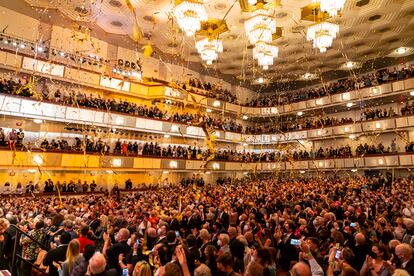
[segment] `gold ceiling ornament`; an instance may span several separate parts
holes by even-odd
[[[262,5],[267,9],[278,7],[281,7],[281,0],[239,0],[240,7],[243,13],[244,12],[251,12],[258,8],[257,7],[258,5]]]
[[[178,25],[181,30],[188,36],[193,36],[197,31],[201,29],[201,22],[208,19],[207,13],[202,0],[175,0],[175,6],[173,12]]]
[[[202,36],[211,37],[211,36],[216,37],[229,30],[226,21],[221,19],[210,18],[206,21],[201,22],[201,26],[200,30],[196,32],[197,37],[198,36]]]
[[[330,18],[330,15],[326,12],[321,11],[319,2],[315,2],[306,6],[301,9],[301,20],[309,21],[314,22],[321,22],[326,20]]]

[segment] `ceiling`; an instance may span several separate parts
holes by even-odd
[[[392,51],[401,46],[414,47],[414,0],[347,0],[344,9],[339,17],[328,19],[332,22],[337,22],[340,26],[339,35],[326,53],[320,54],[305,37],[307,28],[312,22],[301,20],[301,8],[311,3],[311,0],[281,0],[281,6],[274,8],[274,15],[278,27],[282,27],[282,37],[272,42],[279,47],[279,57],[267,71],[262,71],[253,60],[251,47],[249,47],[243,24],[244,20],[249,17],[249,13],[243,13],[237,0],[204,0],[209,18],[225,19],[229,30],[221,35],[224,46],[224,52],[220,54],[217,62],[205,69],[236,81],[251,81],[262,75],[273,84],[272,88],[283,87],[283,83],[291,84],[306,72],[323,74],[329,78],[339,78],[349,73],[339,69],[348,60],[361,62],[366,70],[374,67],[392,64],[399,61],[397,57],[387,57]],[[172,19],[173,0],[130,0],[137,14],[138,20],[146,37],[164,54],[178,56],[187,62],[202,63],[195,49],[195,37],[188,38],[179,29]],[[57,10],[71,21],[76,21],[82,24],[92,24],[106,33],[127,37],[132,35],[134,19],[124,0],[18,0],[25,1],[32,6]],[[376,63],[369,62],[376,59]]]

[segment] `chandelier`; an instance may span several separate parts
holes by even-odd
[[[262,41],[258,41],[253,49],[253,58],[258,60],[258,65],[263,67],[264,70],[267,70],[269,66],[273,65],[273,59],[277,57],[278,57],[278,47],[267,43]]]
[[[206,62],[207,65],[211,65],[214,60],[217,60],[218,56],[218,53],[222,53],[223,51],[223,45],[221,41],[217,38],[212,39],[210,38],[205,38],[196,42],[196,46],[197,52],[201,55],[201,59]]]
[[[204,6],[202,1],[192,0],[184,0],[175,6],[174,13],[178,25],[181,30],[184,31],[187,36],[193,36],[201,27],[201,22],[208,19],[207,13]]]
[[[326,52],[327,48],[331,47],[334,39],[335,39],[337,34],[339,31],[339,25],[327,22],[323,22],[311,26],[308,28],[307,35],[307,40],[309,41],[313,41],[313,47],[319,49],[321,53],[322,53]]]
[[[264,9],[262,2],[253,13],[252,17],[246,20],[244,25],[245,27],[246,34],[248,37],[250,44],[255,44],[259,41],[270,43],[272,40],[272,36],[276,31],[276,23],[273,19],[270,14],[270,10]]]
[[[320,5],[320,9],[322,12],[326,12],[332,17],[337,16],[338,12],[338,11],[342,10],[345,4],[345,0],[313,0],[313,3],[319,3]]]

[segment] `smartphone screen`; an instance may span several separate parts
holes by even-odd
[[[291,240],[290,244],[293,245],[300,245],[300,240],[298,239],[291,239]]]
[[[337,250],[335,255],[335,259],[340,259],[341,255],[341,251],[339,250]]]
[[[177,238],[181,236],[180,235],[179,231],[175,231],[176,236]]]

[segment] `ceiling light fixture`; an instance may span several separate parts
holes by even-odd
[[[268,43],[272,42],[272,36],[276,31],[276,22],[271,15],[271,10],[265,9],[263,3],[259,2],[261,3],[257,3],[257,7],[253,14],[250,18],[246,20],[244,24],[245,30],[249,40],[250,44],[254,45],[255,44],[260,41]]]
[[[248,118],[248,116],[247,115],[243,115],[242,119],[243,117],[243,120],[247,120]],[[414,92],[413,90],[412,92]]]
[[[327,48],[331,47],[334,39],[335,39],[337,34],[339,31],[339,25],[327,22],[322,22],[314,25],[312,25],[308,28],[307,35],[307,40],[309,41],[313,41],[313,47],[319,49],[321,53],[327,52]]]
[[[304,114],[302,113],[304,112],[301,111],[297,112],[298,117],[299,116],[302,116]]]
[[[346,62],[345,66],[348,68],[353,68],[355,64],[353,63],[355,62],[349,61],[347,62]]]
[[[353,103],[348,103],[345,105],[349,108],[353,106]]]
[[[210,65],[218,58],[218,54],[223,52],[223,45],[221,41],[217,38],[212,39],[210,38],[205,38],[196,42],[196,46],[197,52],[201,55],[201,59],[208,65]]]
[[[202,1],[194,0],[178,0],[174,9],[174,15],[177,21],[179,28],[184,31],[187,36],[193,36],[201,27],[201,22],[208,19],[207,13]]]
[[[260,77],[255,81],[260,84],[264,83],[264,79],[261,77]]]
[[[267,70],[269,66],[273,65],[273,59],[278,57],[278,47],[267,43],[262,41],[258,41],[254,47],[253,52],[253,58],[257,60],[258,61],[258,65],[263,67],[262,68],[265,70]]]
[[[320,5],[320,9],[322,12],[326,12],[332,17],[333,17],[337,16],[338,12],[343,9],[343,8],[345,4],[345,0],[314,0],[311,2],[315,3],[319,3]]]
[[[407,50],[405,47],[400,47],[396,49],[395,52],[400,55],[405,54]]]

